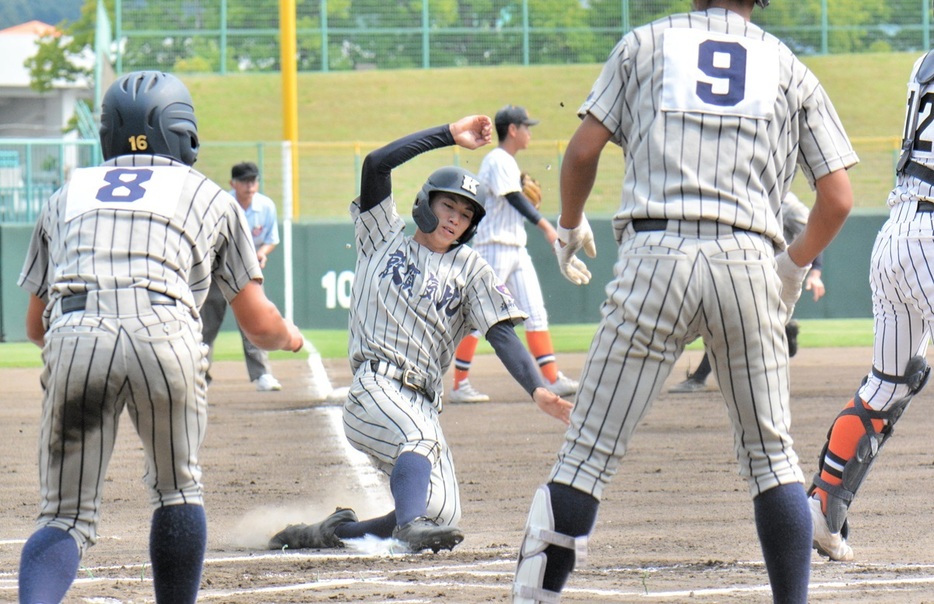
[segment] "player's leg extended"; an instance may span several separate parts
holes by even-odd
[[[455,526],[460,517],[460,503],[452,459],[443,435],[435,402],[421,393],[400,387],[399,382],[374,373],[365,366],[357,372],[344,407],[344,421],[345,435],[354,447],[374,458],[379,467],[390,475],[390,484],[396,507],[393,517],[396,521],[391,535],[407,543],[412,550],[451,548],[463,539],[463,535]],[[338,535],[349,537],[359,528],[352,525],[340,528]]]
[[[83,552],[96,542],[102,491],[122,406],[118,402],[118,388],[122,378],[109,379],[112,370],[122,375],[122,370],[112,360],[115,343],[113,328],[97,330],[100,320],[96,317],[84,318],[84,312],[74,312],[55,319],[47,335],[44,354],[47,363],[41,378],[44,389],[42,424],[39,447],[40,511],[36,529],[22,550],[19,573],[20,599],[25,602],[60,602],[74,580]],[[81,426],[95,426],[83,431]]]
[[[781,282],[774,268],[772,244],[760,236],[738,233],[732,237],[719,239],[709,248],[705,246],[704,259],[710,278],[703,298],[707,332],[704,337],[724,397],[734,436],[734,447],[742,476],[746,479],[754,504],[757,529],[775,602],[806,602],[811,558],[811,523],[803,484],[804,480],[789,430],[791,422],[788,360],[784,327],[784,311],[780,302]]]
[[[834,560],[853,560],[852,549],[846,541],[848,534],[847,515],[848,509],[897,422],[908,406],[911,400],[926,384],[931,369],[921,354],[909,358],[897,375],[884,373],[875,366],[863,385],[834,420],[818,461],[818,469],[810,490],[814,500],[815,531],[814,544],[820,553]]]
[[[206,430],[207,410],[205,373],[206,363],[198,343],[197,326],[183,309],[172,306],[153,306],[151,314],[142,314],[134,325],[127,324],[125,328],[131,335],[132,356],[137,362],[129,368],[128,385],[131,390],[128,408],[143,446],[147,461],[144,481],[150,489],[150,500],[154,508],[150,531],[150,552],[156,601],[194,602],[199,588],[207,537],[206,519],[204,514],[199,452]]]
[[[927,273],[919,274],[905,267],[915,267],[917,258],[929,257],[934,251],[934,243],[929,238],[911,235],[913,217],[903,217],[898,208],[877,237],[871,257],[870,280],[873,294],[874,342],[872,370],[854,397],[834,420],[818,462],[819,469],[810,490],[815,497],[811,502],[815,528],[814,543],[819,552],[835,560],[853,559],[852,550],[846,540],[848,536],[847,513],[852,500],[901,414],[905,411],[912,396],[922,388],[929,370],[923,358],[934,321],[934,313],[929,302],[933,286]]]
[[[684,299],[691,273],[691,256],[672,249],[669,258],[659,253],[665,232],[653,236],[637,235],[638,240],[651,247],[624,245],[620,260],[614,270],[616,277],[610,288],[614,293],[602,307],[603,317],[593,340],[582,374],[581,385],[564,443],[548,484],[539,488],[534,495],[513,587],[515,602],[523,604],[554,602],[586,548],[586,538],[592,532],[602,490],[617,470],[634,430],[660,390],[689,337],[688,332],[698,301],[689,295]],[[650,299],[653,305],[647,310],[644,303]]]

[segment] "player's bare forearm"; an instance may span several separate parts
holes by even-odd
[[[847,171],[841,169],[816,180],[817,196],[804,231],[792,243],[788,248],[788,256],[799,266],[805,266],[811,263],[830,243],[841,229],[853,206],[853,196],[851,184]]]
[[[44,345],[45,328],[43,320],[43,313],[46,306],[42,299],[34,294],[30,294],[26,317],[26,334],[28,339],[42,349]]]
[[[474,115],[464,117],[450,125],[450,130],[456,144],[460,146],[471,150],[476,149],[491,142],[492,138],[492,123],[489,117],[484,115]]]
[[[601,154],[606,144],[610,139],[611,134],[598,120],[587,114],[568,144],[562,163],[560,178],[561,211],[560,224],[566,228],[574,228],[581,223],[585,204],[594,184]]]
[[[243,332],[252,343],[265,350],[287,350],[295,352],[301,349],[304,341],[302,335],[295,325],[283,318],[274,304],[266,297],[261,285],[256,281],[251,281],[230,301],[230,306]]]
[[[539,387],[534,390],[532,394],[535,402],[542,411],[567,425],[570,423],[570,414],[573,408],[573,403],[565,400],[550,391],[544,387]]]

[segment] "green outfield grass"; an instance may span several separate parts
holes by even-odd
[[[299,219],[308,220],[323,218],[346,219],[348,202],[355,196],[359,167],[355,161],[355,150],[361,158],[377,145],[421,128],[448,122],[470,113],[492,114],[507,102],[525,105],[542,122],[535,127],[532,145],[520,158],[521,165],[541,180],[545,191],[544,209],[547,215],[557,215],[557,171],[563,146],[579,123],[575,113],[600,70],[601,64],[580,65],[516,66],[447,69],[306,73],[298,75],[300,163]],[[857,208],[881,208],[893,181],[893,172],[904,113],[907,77],[917,55],[900,53],[803,57],[827,89],[860,155],[861,163],[851,171]],[[201,136],[205,144],[196,167],[223,184],[228,180],[230,164],[256,153],[250,146],[219,147],[210,143],[273,141],[282,139],[281,82],[279,74],[237,74],[229,75],[182,75],[194,98]],[[440,164],[457,162],[475,170],[484,150],[460,153],[456,158],[448,151],[438,151],[399,168],[394,175],[398,195],[416,191],[429,171]],[[620,152],[605,153],[587,211],[592,215],[608,215],[618,205],[622,164]],[[269,145],[264,152],[267,171],[263,189],[276,200],[281,199],[280,155],[278,149]],[[806,203],[814,198],[805,181],[799,177],[793,187]]]
[[[802,347],[851,347],[872,346],[872,319],[839,319],[835,320],[800,320],[801,330],[798,343]],[[586,352],[596,327],[593,323],[572,325],[551,325],[550,329],[555,349],[561,353]],[[302,330],[306,337],[324,358],[338,359],[347,357],[347,332],[343,330]],[[41,357],[39,349],[31,343],[14,342],[0,344],[0,368],[29,367],[41,367]],[[239,333],[235,331],[226,331],[219,334],[215,343],[215,360],[243,360],[242,346]],[[296,358],[292,353],[274,352],[270,354],[272,360]],[[482,339],[477,354],[492,354],[492,348]],[[702,347],[701,341],[690,344],[689,349],[696,350]],[[300,358],[305,358],[307,353],[299,353]],[[525,337],[519,327],[520,336]]]

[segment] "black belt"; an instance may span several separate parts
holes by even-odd
[[[434,391],[428,386],[428,378],[423,374],[417,372],[411,369],[403,369],[384,361],[370,360],[370,368],[376,373],[401,382],[403,386],[424,394],[430,399],[434,400]]]
[[[635,232],[660,231],[668,230],[669,220],[665,219],[653,219],[643,218],[641,219],[632,219],[631,222],[632,227]],[[730,228],[735,232],[752,232],[747,230],[729,225],[721,224],[722,227]],[[685,221],[674,221],[677,222],[699,222],[683,220]]]
[[[916,213],[934,213],[934,202],[919,200],[917,203]]]
[[[81,310],[85,310],[88,297],[88,293],[82,293],[68,296],[61,299],[60,309],[63,314]],[[156,292],[149,291],[148,294],[151,304],[156,305],[175,305],[176,299],[170,296]]]
[[[902,171],[906,174],[922,181],[930,185],[934,185],[934,170],[926,166],[913,161],[909,160]]]
[[[662,231],[667,229],[668,223],[668,219],[634,219],[630,222],[635,232],[658,231]]]

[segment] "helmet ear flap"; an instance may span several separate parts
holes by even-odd
[[[429,183],[427,182],[417,194],[415,202],[412,209],[413,218],[418,228],[426,234],[431,233],[438,227],[439,221],[430,206],[430,196]]]

